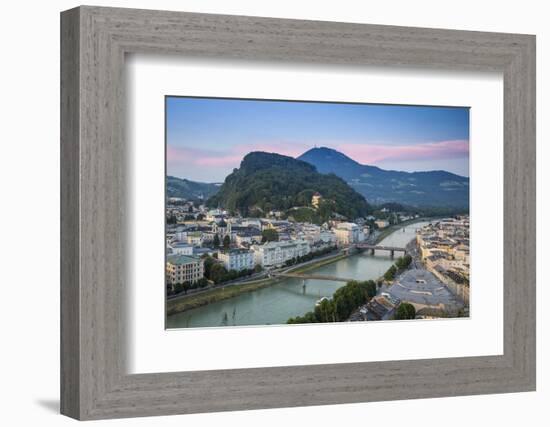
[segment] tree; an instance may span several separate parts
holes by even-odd
[[[215,234],[213,241],[214,248],[215,247],[219,247],[220,245],[220,239],[218,235],[219,234]]]
[[[394,317],[395,317],[396,320],[413,319],[414,319],[416,315],[416,311],[413,305],[409,303],[401,303],[398,308]]]
[[[274,229],[269,228],[262,231],[262,243],[273,241],[278,241],[279,237],[278,232]]]
[[[369,299],[373,298],[376,294],[377,292],[377,288],[376,283],[372,280],[368,280],[370,281],[364,282],[366,285],[366,292]]]
[[[402,270],[408,268],[408,267],[412,261],[412,257],[410,255],[406,254],[405,256],[401,257],[398,258],[395,264],[398,269]]]
[[[177,219],[176,216],[172,213],[167,219],[167,224],[175,224],[177,223]]]
[[[387,271],[384,275],[384,279],[388,281],[389,281],[393,280],[397,272],[397,269],[395,265],[392,265]]]
[[[204,259],[204,274],[206,278],[212,280],[211,274],[212,268],[212,267],[215,263],[215,259],[209,256],[206,256]]]
[[[175,293],[177,294],[182,292],[183,290],[183,284],[181,283],[176,283],[173,287]]]
[[[200,279],[196,282],[196,287],[201,288],[203,288],[207,286],[208,284],[208,282],[206,278],[204,277]]]
[[[192,286],[192,284],[188,281],[184,281],[182,285],[182,290],[183,290],[186,295],[188,291]]]
[[[210,279],[215,283],[217,284],[222,282],[226,279],[227,275],[227,271],[225,267],[219,263],[215,263],[211,266],[210,271]]]
[[[223,240],[223,245],[224,249],[228,249],[230,246],[231,240],[229,235],[226,235]]]

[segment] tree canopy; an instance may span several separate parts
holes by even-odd
[[[279,236],[277,230],[269,228],[268,229],[264,229],[262,232],[262,243],[266,242],[277,241],[279,240]]]
[[[369,207],[364,197],[351,188],[344,180],[332,174],[321,174],[310,164],[293,158],[272,153],[253,152],[246,155],[241,163],[240,168],[233,171],[225,180],[218,193],[207,201],[208,206],[220,206],[232,211],[238,211],[243,215],[248,215],[252,212],[268,212],[272,210],[281,210],[286,212],[292,208],[301,207],[311,207],[311,197],[314,192],[319,192],[327,202],[326,206],[320,205],[318,214],[325,215],[334,211],[349,218],[354,218],[367,215]]]
[[[395,318],[397,320],[411,319],[415,319],[416,315],[416,311],[413,305],[409,303],[404,302],[402,303],[401,303],[396,311]]]

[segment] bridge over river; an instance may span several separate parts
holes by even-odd
[[[357,279],[340,277],[320,274],[309,274],[286,272],[287,273],[281,272],[273,273],[270,275],[274,277],[293,278],[297,278],[305,280],[310,279],[322,280],[329,281],[348,282]]]
[[[302,279],[305,283],[305,280],[310,279],[341,282],[348,282],[356,279],[345,277],[340,277],[322,274],[308,274],[293,272],[273,272],[269,275],[273,277],[292,278]],[[373,256],[376,250],[389,251],[393,259],[395,252],[403,252],[403,254],[408,253],[406,249],[401,247],[380,245],[364,244],[359,243],[359,244],[352,245],[359,249],[369,250]]]
[[[404,256],[407,252],[406,248],[393,246],[377,245],[363,243],[359,243],[354,245],[356,248],[370,251],[370,253],[374,255],[376,250],[379,250],[386,251],[390,252],[391,257],[393,258],[395,252],[402,252]]]

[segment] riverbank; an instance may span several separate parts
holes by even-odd
[[[288,272],[297,273],[301,273],[333,263],[346,258],[353,254],[349,254],[340,253],[335,255],[328,258],[324,258],[316,261],[314,260],[309,263],[305,265],[300,265],[284,271]]]
[[[256,281],[239,284],[230,285],[223,287],[215,288],[211,290],[197,294],[184,296],[172,299],[166,301],[166,313],[168,316],[186,311],[208,304],[226,299],[232,298],[241,294],[254,291],[271,285],[277,281],[277,279],[267,278]]]
[[[401,222],[402,223],[392,225],[385,228],[380,232],[372,244],[377,244],[397,230],[411,225],[416,223],[430,221],[440,218],[436,217],[430,218],[424,217],[422,218],[417,218]]]
[[[231,284],[191,295],[185,295],[166,300],[166,312],[168,316],[175,314],[184,312],[198,307],[227,299],[235,297],[245,293],[255,291],[273,285],[282,279],[278,278],[266,278],[255,281],[247,282],[240,284]],[[285,271],[299,273],[304,272],[336,262],[349,256],[348,254],[338,253],[337,254],[319,259],[310,261],[306,263],[286,269]]]

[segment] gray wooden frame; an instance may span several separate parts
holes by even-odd
[[[507,34],[218,15],[92,7],[84,6],[61,13],[61,413],[79,419],[94,419],[329,404],[535,390],[535,36]],[[128,375],[125,370],[125,290],[126,280],[125,199],[124,60],[126,52],[175,54],[196,57],[239,58],[326,64],[412,66],[454,70],[490,70],[504,73],[504,355],[494,356],[206,371]]]

